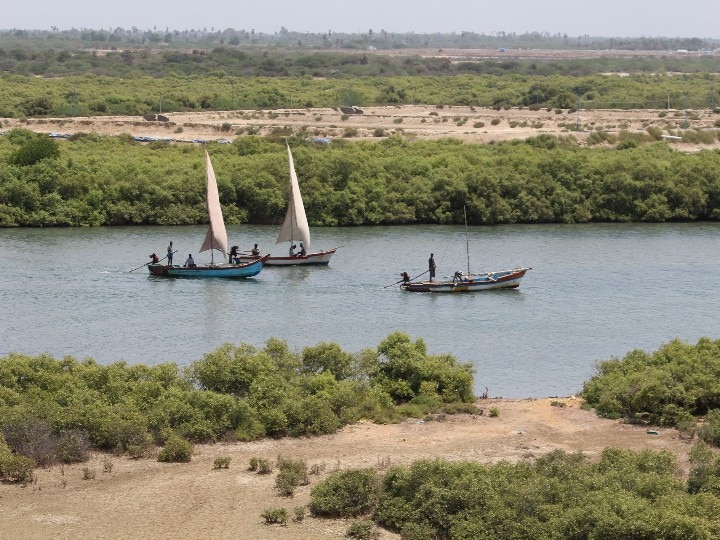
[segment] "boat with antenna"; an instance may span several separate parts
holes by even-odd
[[[290,247],[288,256],[268,256],[263,263],[267,266],[328,265],[333,255],[338,248],[310,252],[311,242],[311,236],[292,155],[289,145],[286,144],[288,157],[289,181],[289,199],[285,217],[275,244],[289,242]],[[254,259],[252,255],[243,254],[237,259],[241,262],[248,262]]]
[[[412,292],[450,293],[473,292],[486,291],[484,290],[515,288],[519,287],[521,279],[525,276],[526,272],[532,269],[531,267],[517,267],[509,270],[493,271],[481,273],[471,273],[470,266],[469,245],[466,210],[464,206],[467,265],[467,274],[457,270],[451,278],[447,277],[442,280],[436,281],[425,280],[421,281],[408,280],[400,285],[401,290]]]
[[[198,278],[216,277],[223,278],[245,278],[255,276],[260,272],[267,257],[256,257],[250,261],[236,264],[225,262],[228,241],[219,198],[217,183],[213,167],[208,153],[206,150],[206,196],[209,219],[209,228],[198,252],[211,251],[211,264],[198,265],[194,263],[183,265],[150,264],[148,268],[151,275],[163,277]],[[215,250],[223,254],[223,261],[218,263],[214,262]]]

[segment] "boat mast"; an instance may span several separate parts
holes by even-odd
[[[470,279],[470,273],[469,250],[469,243],[468,236],[467,217],[466,208],[465,204],[463,208],[464,212],[465,229],[466,243],[467,268],[468,279]]]

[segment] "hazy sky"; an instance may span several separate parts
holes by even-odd
[[[8,1],[0,13],[0,28],[49,29],[53,26],[63,29],[78,28],[106,29],[112,27],[170,30],[231,28],[273,33],[283,27],[295,31],[324,32],[329,31],[356,33],[375,31],[429,33],[471,31],[479,33],[492,33],[500,31],[521,33],[534,31],[612,37],[633,37],[646,36],[720,38],[720,0],[600,0],[584,2],[579,0],[383,0],[256,0],[252,1],[230,0],[199,1],[167,0],[36,0],[32,2]]]

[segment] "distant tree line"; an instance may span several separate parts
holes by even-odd
[[[631,37],[621,38],[584,35],[573,36],[566,33],[532,32],[519,33],[502,31],[485,33],[467,31],[442,33],[389,32],[382,28],[359,33],[343,33],[329,29],[325,32],[313,32],[295,31],[282,27],[276,32],[257,32],[253,29],[209,28],[173,29],[169,27],[140,29],[134,26],[128,29],[122,27],[67,29],[54,27],[50,30],[10,29],[0,31],[0,44],[18,48],[49,48],[68,49],[83,48],[118,49],[132,47],[155,48],[186,48],[190,46],[205,48],[220,46],[271,48],[275,47],[313,49],[365,49],[369,47],[380,49],[433,48],[506,48],[590,50],[604,49],[627,50],[702,50],[716,48],[720,40],[695,37],[680,38],[658,37]]]
[[[235,47],[225,44],[206,48],[194,46],[158,50],[144,47],[130,47],[104,51],[88,50],[85,45],[78,49],[56,48],[7,43],[0,38],[0,71],[7,74],[50,77],[80,76],[90,73],[99,76],[131,78],[143,75],[157,78],[170,75],[185,76],[206,76],[220,73],[236,77],[330,77],[340,79],[351,77],[442,76],[467,74],[486,75],[518,75],[541,76],[558,75],[581,76],[610,73],[716,73],[720,71],[720,55],[684,56],[677,55],[557,59],[525,59],[506,56],[499,51],[494,58],[474,60],[455,59],[439,50],[429,56],[394,56],[369,50],[349,51],[341,49],[321,50],[309,48],[277,48]]]

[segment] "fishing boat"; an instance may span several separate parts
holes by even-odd
[[[275,244],[289,242],[290,248],[288,256],[269,256],[264,264],[270,266],[324,265],[328,265],[331,258],[338,248],[314,252],[310,252],[311,237],[292,155],[289,145],[287,144],[289,177],[289,200],[285,217]],[[243,254],[237,259],[241,262],[248,262],[254,259],[252,255]],[[298,251],[290,256],[293,248]]]
[[[199,252],[211,251],[211,264],[190,266],[151,264],[147,267],[151,275],[166,277],[199,278],[215,277],[226,278],[245,278],[255,276],[261,271],[267,256],[254,258],[250,261],[236,264],[225,262],[228,241],[219,198],[217,183],[214,171],[209,155],[206,150],[206,168],[207,186],[206,197],[210,224]],[[222,262],[215,264],[214,257],[215,250],[221,252],[223,256]]]
[[[467,292],[472,292],[503,288],[518,288],[521,279],[530,268],[524,267],[519,267],[511,270],[496,271],[479,274],[465,273],[456,273],[452,280],[428,281],[423,281],[403,283],[400,288],[409,292],[440,292],[444,293]]]
[[[480,273],[470,273],[469,246],[467,226],[467,217],[465,212],[465,223],[467,266],[467,272],[456,271],[452,278],[446,277],[439,281],[435,280],[414,281],[409,279],[400,285],[401,289],[410,292],[451,293],[472,292],[505,288],[509,289],[519,287],[521,280],[531,268],[527,267],[518,267],[508,270],[495,271]]]

